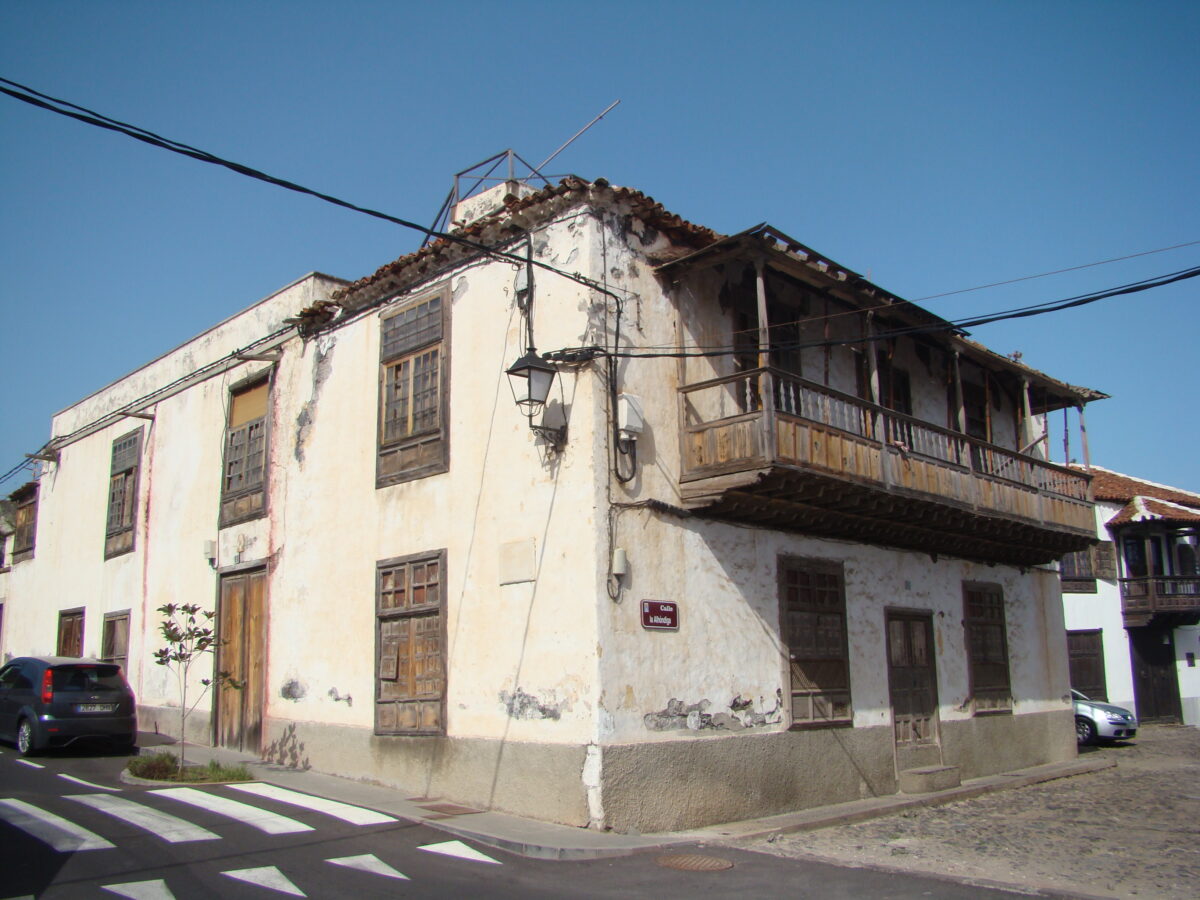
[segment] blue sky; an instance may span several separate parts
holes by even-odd
[[[0,75],[313,188],[417,222],[431,222],[455,172],[510,146],[537,163],[615,98],[623,103],[550,167],[641,189],[688,219],[730,234],[765,220],[900,296],[910,299],[1200,240],[1200,53],[1200,3],[854,2],[836,4],[618,3],[67,3],[0,4]],[[0,97],[0,350],[6,387],[0,394],[0,474],[45,443],[51,414],[313,269],[353,279],[418,246],[419,235]],[[1112,394],[1086,413],[1095,464],[1197,491],[1196,339],[1200,324],[1200,278],[1175,285],[1056,314],[980,327],[972,337],[1062,379]],[[949,319],[1080,294],[1200,265],[1200,245],[926,303]]]

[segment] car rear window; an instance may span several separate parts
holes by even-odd
[[[109,690],[118,690],[123,688],[124,682],[120,672],[120,667],[115,665],[76,665],[53,668],[53,688],[54,692]]]

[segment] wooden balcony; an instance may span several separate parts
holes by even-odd
[[[1178,624],[1197,624],[1200,620],[1200,576],[1150,576],[1120,579],[1124,623],[1126,627],[1135,627],[1147,624],[1155,616],[1168,616]]]
[[[768,367],[685,386],[679,391],[684,426],[681,489],[684,505],[714,517],[826,536],[995,562],[1030,565],[1054,561],[1066,552],[1086,548],[1096,536],[1087,475],[947,430]]]

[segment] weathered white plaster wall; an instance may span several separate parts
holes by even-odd
[[[1174,639],[1177,661],[1177,669],[1181,706],[1184,724],[1200,727],[1200,661],[1200,626],[1187,626],[1174,629]],[[1188,664],[1187,653],[1192,653],[1192,665]]]
[[[1119,585],[1117,581],[1096,578],[1097,591],[1093,594],[1066,592],[1062,594],[1066,630],[1083,630],[1102,629],[1101,637],[1104,659],[1106,688],[1109,702],[1132,710],[1136,710],[1129,639],[1124,626]],[[1097,501],[1096,508],[1097,537],[1103,540],[1112,540],[1104,524],[1116,514],[1122,506]]]

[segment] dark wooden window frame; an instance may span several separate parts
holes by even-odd
[[[61,656],[83,657],[84,643],[85,607],[76,608],[60,610],[58,618],[58,629],[56,643],[56,655]],[[68,652],[64,652],[63,641],[63,627],[66,621],[78,619],[78,653],[73,654]]]
[[[396,303],[396,308],[386,310],[380,317],[380,367],[377,412],[377,460],[376,487],[383,487],[446,472],[449,459],[450,321],[450,296],[446,285]],[[418,422],[413,398],[421,393],[428,394],[431,389],[437,392],[436,402],[422,408],[424,418],[436,417],[436,423]],[[427,373],[431,355],[436,355],[436,374],[433,382],[415,383],[414,376],[418,365],[424,365]],[[404,406],[407,426],[398,434],[389,434],[389,423],[400,417],[395,414]],[[436,312],[422,316],[421,309],[436,303]],[[409,388],[402,397],[397,395],[397,385]]]
[[[1063,593],[1097,593],[1097,579],[1115,580],[1117,576],[1116,568],[1115,545],[1113,541],[1102,541],[1086,549],[1065,555],[1060,562],[1060,576]]]
[[[780,635],[787,658],[786,681],[792,730],[805,730],[821,728],[853,727],[852,681],[850,669],[844,565],[841,561],[785,556],[778,557],[777,568]],[[840,654],[803,655],[802,648],[793,645],[788,621],[790,577],[793,573],[818,579],[832,577],[836,579],[836,590],[839,609],[834,613],[818,604],[800,604],[798,614],[829,619],[836,617]],[[822,689],[813,679],[826,677],[814,675],[814,670],[823,667],[831,672],[840,661],[844,686]],[[843,714],[818,717],[817,703],[832,704],[834,697],[842,698]],[[798,716],[797,700],[806,701],[809,707]],[[830,584],[810,585],[810,589],[829,591]],[[824,636],[827,641],[833,632],[826,626]],[[810,688],[798,687],[798,683],[809,683]]]
[[[963,582],[963,622],[965,651],[967,657],[972,714],[977,716],[1012,714],[1011,663],[1008,645],[1006,600],[1001,586],[993,583],[977,582]],[[980,668],[989,665],[999,668],[1002,657],[1003,679],[992,678],[992,683],[980,686]],[[973,594],[992,608],[991,614],[979,608],[980,602],[972,598]],[[998,621],[994,613],[998,609]]]
[[[12,553],[12,564],[34,558],[35,553],[38,506],[39,500],[39,483],[30,482],[11,494],[10,499],[15,503],[14,520],[14,537]]]
[[[103,619],[100,660],[120,665],[123,670],[127,670],[130,609],[105,613]],[[116,624],[123,618],[126,623],[124,652],[119,654],[114,652],[117,648],[111,645],[115,642],[115,636]]]
[[[104,558],[108,559],[134,551],[136,541],[136,517],[143,429],[139,428],[114,439],[112,448],[105,536]]]
[[[225,527],[267,516],[268,509],[269,460],[271,441],[271,408],[274,384],[274,366],[266,370],[257,372],[231,385],[229,391],[222,461],[219,527]],[[233,427],[229,425],[233,413],[235,396],[248,392],[263,385],[267,387],[266,414]],[[242,512],[226,511],[237,506],[237,502],[251,497],[261,492],[261,501],[258,506]],[[247,466],[253,455],[258,457],[256,475],[245,481]],[[244,480],[235,488],[230,488],[231,468],[238,465],[237,477]],[[260,444],[256,450],[249,449],[254,441]]]
[[[446,603],[447,550],[440,550],[408,555],[379,561],[376,566],[375,599],[376,617],[373,701],[375,706],[374,734],[384,736],[442,735],[446,733],[448,674]],[[413,620],[437,617],[442,669],[438,718],[441,726],[437,728],[386,729],[380,726],[380,706],[385,702],[381,696],[380,684],[381,680],[398,680],[398,671],[388,678],[388,664],[384,652],[384,624],[402,618]],[[384,574],[399,569],[409,569],[424,563],[436,563],[438,568],[438,595],[436,603],[404,608],[383,605]],[[397,704],[405,702],[431,702],[433,697],[412,696],[395,700]]]

